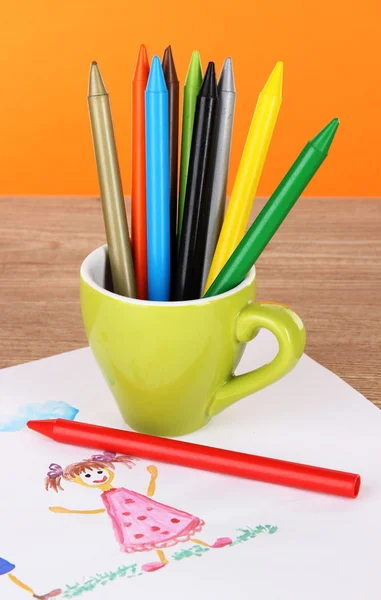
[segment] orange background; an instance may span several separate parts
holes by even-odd
[[[283,102],[258,192],[261,196],[270,194],[307,141],[334,116],[340,117],[341,126],[328,159],[306,191],[306,195],[369,196],[381,195],[380,170],[381,53],[379,43],[381,6],[377,0],[322,0],[315,2],[298,0],[256,1],[198,0],[188,3],[183,0],[140,1],[124,0],[15,0],[2,3],[0,30],[1,49],[0,56],[0,194],[44,194],[99,195],[87,111],[87,83],[90,60],[97,60],[110,93],[125,193],[130,193],[130,83],[139,46],[144,41],[151,58],[154,53],[161,55],[166,44],[172,44],[179,77],[183,83],[192,49],[200,50],[204,68],[209,60],[215,60],[218,74],[224,58],[232,55],[236,78],[237,97],[229,189],[234,178],[257,97],[277,60],[284,60]]]

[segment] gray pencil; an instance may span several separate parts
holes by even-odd
[[[96,160],[102,205],[114,292],[120,295],[136,298],[135,279],[123,193],[117,154],[109,97],[96,62],[91,65],[89,84],[88,100],[93,141]]]
[[[215,138],[211,161],[211,204],[206,241],[206,247],[203,270],[202,289],[204,290],[215,250],[222,225],[225,210],[226,194],[232,135],[236,94],[235,89],[233,70],[231,58],[227,58],[224,63],[218,83],[219,101],[216,120]]]

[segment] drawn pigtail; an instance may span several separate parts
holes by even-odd
[[[45,490],[53,489],[57,494],[59,490],[64,491],[61,485],[61,481],[63,474],[63,470],[61,466],[55,463],[51,463],[47,475],[45,479]]]
[[[128,469],[132,469],[135,465],[135,461],[139,459],[135,458],[130,457],[132,456],[122,455],[118,455],[120,456],[116,456],[113,460],[114,463],[120,463],[127,467]]]
[[[130,456],[124,455],[119,455],[117,456],[115,452],[110,452],[106,451],[101,454],[92,455],[91,459],[99,462],[104,463],[107,465],[111,465],[113,469],[115,463],[120,463],[130,469],[134,467],[135,465],[134,459]]]

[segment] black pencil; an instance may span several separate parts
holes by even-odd
[[[202,289],[202,274],[206,242],[202,237],[207,230],[201,226],[203,217],[210,204],[210,189],[208,189],[208,176],[215,125],[218,100],[217,85],[214,62],[209,62],[197,100],[195,114],[184,207],[184,212],[176,276],[175,295],[174,299],[178,301],[196,299],[201,297]]]

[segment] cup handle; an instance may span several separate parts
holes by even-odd
[[[246,396],[266,387],[279,379],[294,368],[303,353],[306,340],[306,334],[304,326],[298,315],[283,305],[272,303],[255,303],[242,310],[237,319],[236,326],[236,335],[239,342],[246,343],[254,339],[260,328],[267,329],[273,333],[277,339],[279,346],[278,354],[271,362],[245,374],[237,376],[233,374],[218,391],[211,402],[208,412],[209,416],[214,416],[232,404]]]

